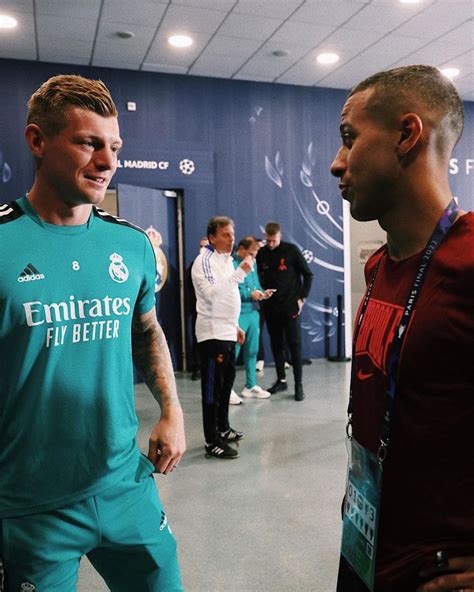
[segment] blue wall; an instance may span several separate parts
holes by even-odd
[[[315,275],[314,286],[302,317],[305,357],[324,357],[331,335],[331,354],[334,350],[335,317],[332,310],[338,293],[343,293],[342,204],[336,182],[329,174],[329,165],[340,143],[338,132],[340,111],[347,95],[345,91],[96,68],[5,60],[0,60],[0,202],[16,199],[32,184],[34,166],[23,139],[27,100],[33,91],[50,76],[61,73],[75,73],[102,79],[110,88],[120,113],[121,132],[124,142],[120,168],[112,181],[158,188],[183,188],[185,197],[185,233],[187,266],[196,255],[200,237],[204,235],[208,218],[215,214],[228,215],[235,220],[237,238],[249,233],[261,236],[266,221],[275,220],[282,222],[284,238],[300,245]],[[466,103],[466,131],[456,150],[450,178],[454,193],[465,209],[474,209],[473,174],[474,103]],[[170,163],[166,169],[129,168],[138,161]],[[195,170],[189,175],[181,171],[178,164],[184,159],[193,160]],[[137,112],[126,112],[126,101],[136,101]]]

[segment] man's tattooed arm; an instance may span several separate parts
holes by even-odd
[[[149,313],[134,316],[132,326],[132,341],[133,359],[142,377],[160,406],[161,410],[161,418],[156,424],[150,436],[148,457],[155,466],[158,472],[166,474],[173,470],[178,464],[185,450],[184,420],[181,406],[178,399],[175,379],[168,345],[162,329],[158,322],[154,307]]]
[[[165,414],[167,406],[179,405],[175,379],[168,345],[163,331],[156,317],[156,312],[153,308],[150,312],[142,315],[135,315],[133,319],[132,334],[133,360],[139,371],[141,377],[145,382]]]

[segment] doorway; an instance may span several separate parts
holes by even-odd
[[[117,215],[138,226],[146,232],[154,249],[157,266],[155,282],[156,308],[158,320],[163,329],[169,346],[174,370],[186,370],[186,341],[184,337],[185,321],[183,279],[184,275],[183,254],[183,235],[182,220],[183,194],[182,190],[158,189],[122,184],[118,184],[115,190],[108,191],[101,207],[113,215]]]

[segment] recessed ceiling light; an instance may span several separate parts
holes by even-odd
[[[331,53],[322,53],[318,55],[316,59],[317,59],[318,63],[323,64],[333,64],[339,61],[340,57],[338,54],[330,52]]]
[[[168,40],[169,44],[175,47],[186,48],[184,47],[189,47],[193,42],[192,38],[186,35],[173,35],[175,36],[171,36]]]
[[[18,23],[16,19],[10,16],[4,15],[0,15],[0,28],[10,29],[16,27]]]
[[[115,35],[120,38],[123,39],[129,39],[135,37],[135,35],[133,32],[129,31],[117,31]]]
[[[460,74],[460,70],[458,68],[454,67],[450,67],[446,68],[440,69],[441,73],[445,76],[451,80],[456,77]]]
[[[290,51],[285,49],[281,49],[283,50],[274,50],[272,53],[273,56],[278,57],[286,57],[290,55]]]

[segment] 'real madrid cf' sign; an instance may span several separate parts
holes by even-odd
[[[117,170],[114,178],[114,182],[121,183],[152,184],[156,186],[180,187],[193,186],[201,183],[208,184],[214,184],[214,153],[195,150],[183,150],[177,151],[163,150],[145,150],[139,147],[135,150],[127,145],[121,154],[117,164]]]

